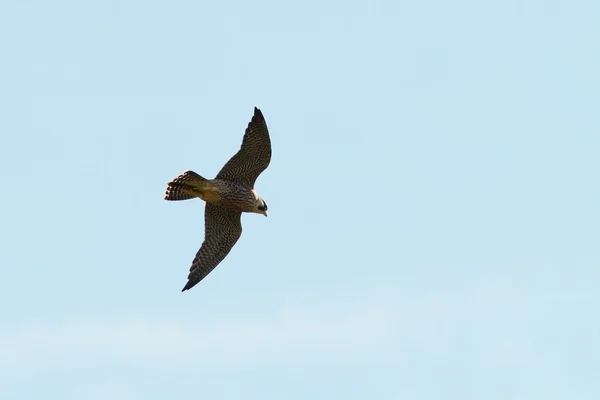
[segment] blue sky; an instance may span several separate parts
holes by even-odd
[[[600,3],[594,1],[302,2],[8,1],[0,3],[0,133],[0,176],[2,184],[0,275],[0,391],[6,399],[158,399],[191,397],[221,399],[596,399],[600,397],[599,249],[600,54],[598,50]],[[269,217],[244,215],[244,234],[226,260],[193,290],[181,294],[189,266],[203,238],[202,201],[163,202],[164,184],[188,168],[211,178],[238,148],[254,106],[261,107],[271,131],[273,160],[255,187],[269,205]]]

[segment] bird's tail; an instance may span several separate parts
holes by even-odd
[[[210,181],[204,178],[195,172],[188,170],[167,184],[164,200],[185,200],[198,197],[202,191],[210,187]]]

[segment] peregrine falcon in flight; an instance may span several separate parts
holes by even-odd
[[[185,200],[198,197],[206,202],[205,211],[205,238],[192,263],[187,282],[182,291],[189,290],[205,277],[225,258],[239,238],[242,232],[241,219],[241,212],[259,213],[267,217],[267,204],[255,192],[254,185],[257,178],[269,165],[271,157],[271,143],[266,123],[261,111],[255,107],[254,115],[245,132],[241,148],[224,166],[213,180],[206,179],[194,172],[188,170],[167,184],[164,200]]]

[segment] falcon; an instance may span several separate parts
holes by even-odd
[[[254,185],[257,178],[269,165],[271,158],[271,143],[265,119],[261,111],[255,107],[253,116],[245,132],[240,150],[226,163],[214,179],[207,179],[194,172],[189,170],[168,183],[164,199],[169,201],[193,199],[197,197],[205,201],[205,235],[204,240],[192,263],[188,277],[188,281],[181,292],[191,289],[210,273],[227,255],[242,234],[241,217],[242,212],[256,213],[267,216],[267,203],[254,191]]]

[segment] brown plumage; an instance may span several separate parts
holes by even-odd
[[[204,278],[225,258],[239,238],[242,232],[241,219],[241,212],[252,212],[267,215],[267,205],[256,193],[253,188],[257,177],[268,167],[271,157],[271,143],[265,119],[261,111],[255,107],[254,115],[245,132],[241,148],[225,165],[213,180],[209,180],[192,171],[187,171],[168,183],[164,200],[185,200],[198,197],[206,202],[205,213],[205,238],[192,263],[187,283],[182,291],[190,289]]]

